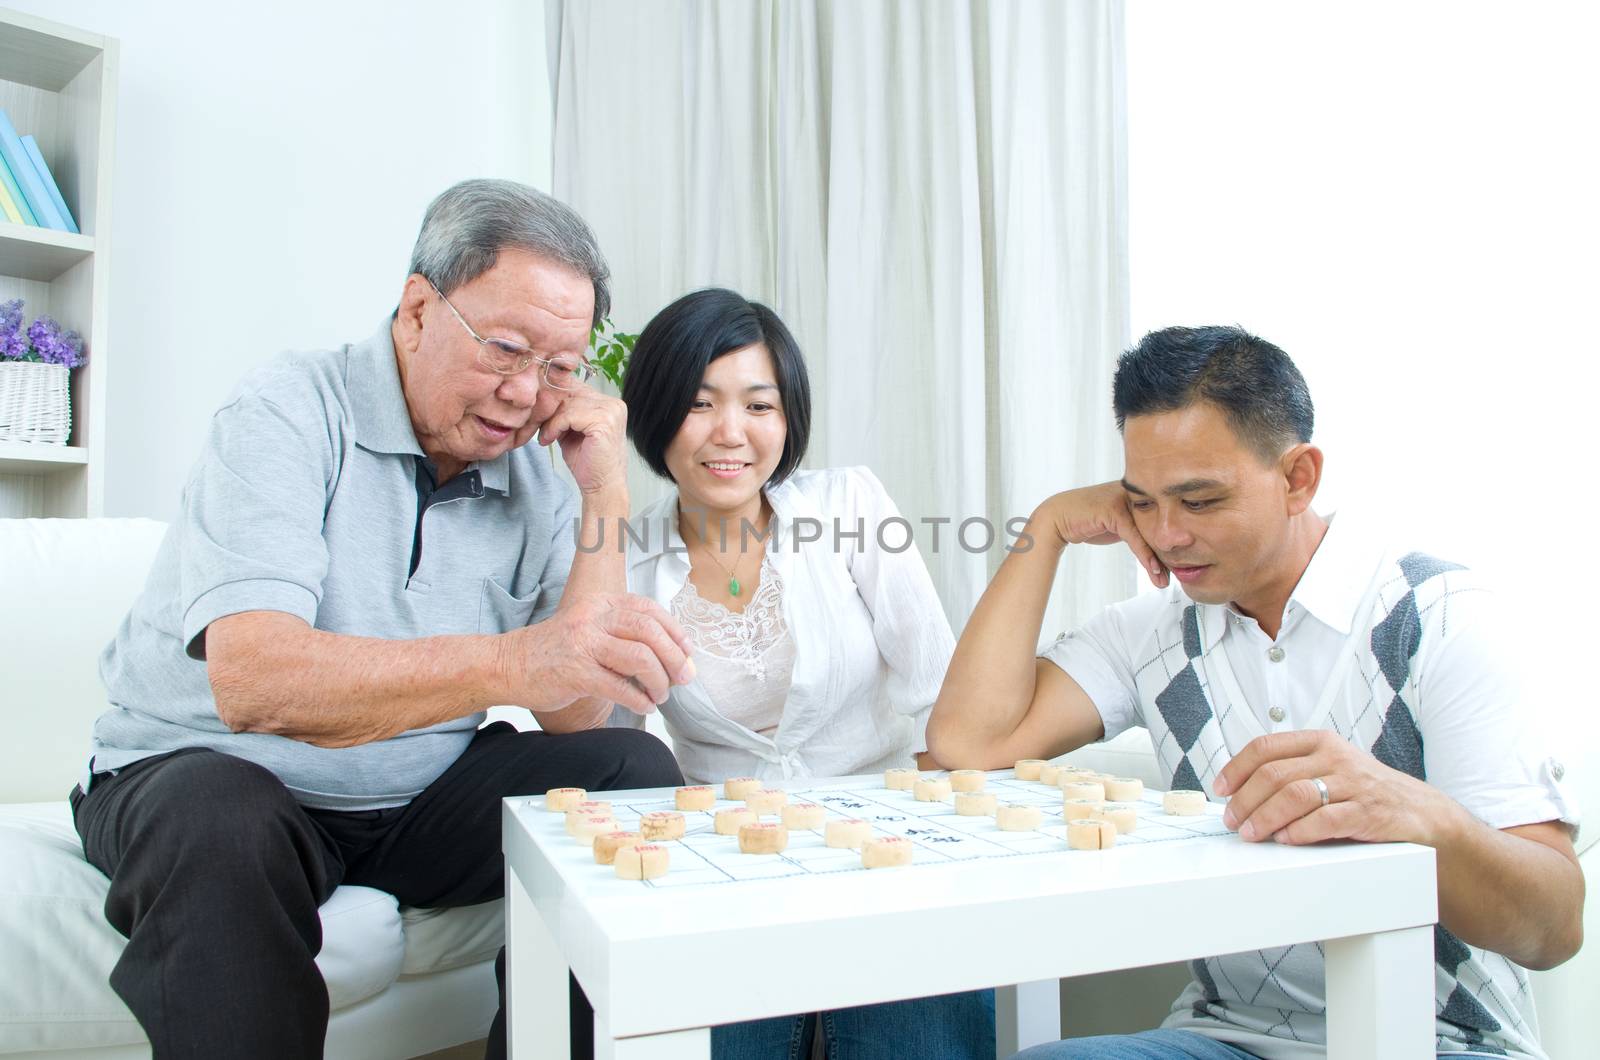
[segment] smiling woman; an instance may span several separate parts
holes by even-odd
[[[805,364],[790,331],[770,309],[728,290],[710,289],[688,294],[660,312],[642,332],[624,382],[630,436],[644,461],[677,489],[635,519],[668,532],[629,552],[629,588],[670,608],[696,646],[697,679],[673,690],[660,708],[685,775],[699,785],[741,775],[778,779],[874,772],[926,758],[924,728],[954,646],[951,630],[917,549],[887,550],[876,531],[899,511],[867,468],[797,470],[806,448],[812,406]],[[855,1056],[989,1057],[994,1054],[992,996],[988,991],[831,1013],[822,1033],[883,1045]],[[746,1058],[785,1057],[812,1017],[783,1018],[713,1029],[713,1055]],[[814,538],[795,532],[806,523],[834,530]]]
[[[750,395],[776,407],[783,426],[782,447],[768,475],[775,486],[797,469],[808,444],[811,416],[811,392],[805,363],[792,334],[772,310],[726,289],[709,289],[688,294],[660,312],[641,335],[624,381],[623,398],[629,409],[628,433],[645,462],[658,476],[677,478],[669,465],[669,453],[690,411],[708,405],[707,397],[725,396],[719,388],[735,377],[752,389]],[[713,364],[732,354],[745,355],[759,347],[761,356],[744,356],[739,370],[718,369],[719,379],[707,378]]]

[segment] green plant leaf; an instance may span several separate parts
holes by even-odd
[[[614,322],[608,317],[604,317],[599,326],[592,328],[589,337],[589,359],[599,373],[609,380],[620,390],[622,386],[637,336],[616,330]]]

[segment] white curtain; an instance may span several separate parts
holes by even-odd
[[[1120,475],[1120,447],[1109,410],[1111,369],[1128,340],[1123,12],[1110,0],[788,2],[548,0],[550,64],[554,103],[553,191],[591,221],[613,268],[617,326],[637,332],[655,311],[690,289],[719,284],[771,305],[796,333],[812,372],[814,424],[807,466],[869,465],[910,519],[952,622],[959,631],[1003,553],[1006,520],[1025,516],[1051,492]],[[1132,566],[1120,549],[1070,549],[1043,633],[1048,637],[1134,589]],[[970,552],[954,539],[958,525],[985,517],[999,534],[990,552]],[[660,492],[645,472],[633,475],[635,508]],[[981,526],[973,524],[965,544],[983,545]]]

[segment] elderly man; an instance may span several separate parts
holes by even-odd
[[[589,329],[608,310],[607,269],[587,226],[570,208],[513,182],[475,180],[448,189],[428,208],[397,309],[368,340],[334,350],[284,355],[252,374],[217,414],[146,587],[101,660],[111,706],[96,722],[87,774],[71,798],[87,858],[112,879],[105,915],[130,940],[110,980],[147,1032],[156,1057],[320,1057],[330,1004],[314,958],[320,948],[319,906],[341,882],[384,889],[411,907],[451,907],[500,898],[499,799],[558,786],[622,788],[682,782],[668,748],[640,731],[602,727],[614,702],[645,713],[694,672],[682,632],[655,604],[626,594],[622,556],[610,549],[575,556],[574,525],[626,518],[624,405],[586,387]],[[543,732],[479,725],[494,703],[531,708]],[[546,449],[524,447],[557,444],[579,490],[559,481]],[[491,1037],[490,1055],[504,1052],[503,1010]]]
[[[1122,357],[1114,381],[1114,409],[1124,437],[1125,478],[1053,496],[1036,510],[1027,529],[1037,547],[1007,557],[964,631],[928,728],[929,748],[943,764],[997,768],[1027,757],[1052,757],[1139,724],[1147,727],[1170,786],[1229,800],[1224,820],[1248,842],[1409,841],[1436,848],[1440,923],[1436,929],[1436,1046],[1439,1053],[1539,1056],[1525,968],[1550,968],[1577,952],[1585,887],[1570,838],[1576,812],[1560,789],[1561,766],[1531,747],[1493,628],[1494,604],[1468,570],[1421,553],[1389,551],[1352,512],[1326,518],[1313,511],[1324,455],[1310,443],[1314,410],[1303,377],[1282,350],[1236,328],[1172,329],[1153,333]],[[1192,982],[1159,1031],[1038,1046],[1029,1058],[1305,1057],[1322,1055],[1325,1037],[1323,965],[1318,947],[1305,945],[1194,961]],[[1121,540],[1131,548],[1161,590],[1108,608],[1034,658],[1044,607],[1062,551]]]

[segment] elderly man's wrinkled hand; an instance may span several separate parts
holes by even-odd
[[[1387,766],[1330,730],[1305,730],[1270,734],[1253,740],[1221,770],[1212,788],[1220,796],[1230,796],[1223,821],[1250,842],[1270,839],[1297,845],[1337,839],[1377,842],[1408,841],[1434,846],[1436,833],[1460,808],[1432,786]]]
[[[595,594],[564,607],[546,621],[504,635],[502,660],[511,702],[538,711],[558,710],[580,699],[593,697],[619,704],[636,713],[647,714],[666,699],[671,686],[689,682],[695,675],[691,643],[678,623],[656,602],[633,594]]]
[[[626,405],[618,398],[603,394],[587,386],[579,386],[566,394],[560,406],[539,428],[537,438],[540,445],[559,444],[562,455],[582,492],[587,495],[601,493],[614,488],[626,488]]]

